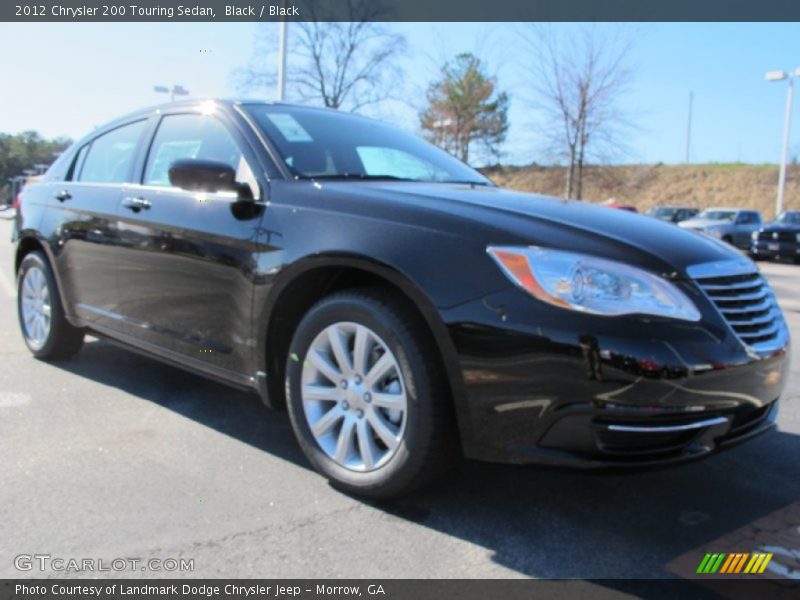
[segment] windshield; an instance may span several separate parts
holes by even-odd
[[[299,179],[351,179],[358,180],[377,179],[491,185],[490,181],[479,173],[428,142],[394,127],[351,114],[310,108],[279,105],[248,105],[244,107],[272,142],[290,171]]]
[[[660,207],[656,208],[653,208],[648,211],[648,214],[657,218],[667,219],[672,217],[675,213],[676,209],[668,207]]]
[[[719,220],[733,221],[736,216],[736,211],[722,210],[712,210],[706,210],[700,213],[697,217],[698,219]]]
[[[800,212],[784,212],[777,217],[776,222],[781,223],[795,225],[800,225]]]

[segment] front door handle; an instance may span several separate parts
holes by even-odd
[[[151,203],[147,199],[140,197],[127,197],[122,200],[122,205],[127,208],[134,212],[138,212],[142,210],[147,210],[151,208]]]
[[[63,202],[67,200],[70,200],[72,197],[68,190],[63,190],[56,194],[55,195],[55,199],[60,200],[58,201]]]

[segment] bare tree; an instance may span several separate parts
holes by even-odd
[[[626,62],[632,43],[616,34],[601,37],[593,25],[574,33],[558,35],[553,29],[530,24],[522,34],[528,84],[533,93],[530,105],[541,112],[549,125],[543,131],[549,143],[549,149],[567,160],[565,194],[567,198],[582,198],[584,166],[592,159],[602,161],[624,148],[624,132],[629,124],[619,105],[620,98],[627,90],[632,78],[632,72]]]
[[[328,3],[324,5],[328,10],[321,8],[322,4],[313,0],[306,0],[302,13],[311,20],[291,23],[289,37],[289,63],[287,81],[289,95],[302,102],[318,104],[331,108],[354,111],[390,98],[398,90],[401,72],[395,61],[405,52],[406,45],[404,37],[391,31],[388,27],[378,22],[386,13],[379,0],[349,0],[332,8]],[[271,28],[261,30],[249,66],[233,72],[237,87],[247,92],[275,85],[277,44],[274,23]],[[346,16],[350,21],[325,20]]]
[[[495,78],[488,76],[480,59],[469,53],[461,53],[442,67],[440,79],[430,84],[427,94],[427,105],[420,115],[420,123],[429,140],[466,162],[469,160],[471,146],[477,145],[482,150],[497,157],[500,146],[505,139],[508,129],[508,114],[509,98],[505,92],[498,92]]]

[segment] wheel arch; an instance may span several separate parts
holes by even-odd
[[[266,367],[266,402],[272,407],[283,407],[285,403],[285,362],[292,335],[301,319],[314,304],[331,293],[350,288],[370,286],[383,287],[397,291],[401,299],[417,313],[426,329],[425,333],[438,350],[459,424],[465,413],[459,406],[467,398],[455,348],[440,314],[424,291],[406,275],[388,265],[369,258],[356,255],[329,254],[315,256],[300,260],[282,273],[272,287],[258,318],[258,364]]]
[[[14,271],[15,277],[17,275],[24,257],[34,251],[41,251],[47,258],[52,269],[53,263],[44,243],[37,237],[29,234],[24,236],[19,239],[15,253]]]
[[[56,266],[55,258],[47,242],[34,232],[24,232],[20,234],[15,253],[14,268],[15,285],[22,262],[27,255],[36,251],[40,251],[44,256],[50,268],[56,283],[58,294],[65,312],[65,318],[72,324],[78,326],[70,312],[71,305],[67,301],[59,272]]]

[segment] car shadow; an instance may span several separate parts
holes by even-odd
[[[254,393],[243,392],[124,349],[101,339],[88,338],[81,351],[73,360],[55,362],[51,364],[71,373],[126,392],[175,412],[198,423],[304,468],[310,468],[295,440],[286,413],[268,409]]]
[[[436,485],[395,502],[371,504],[388,518],[409,521],[486,549],[496,563],[519,574],[540,578],[574,578],[587,579],[672,577],[664,565],[681,556],[770,513],[800,500],[800,435],[775,431],[699,462],[666,469],[610,473],[496,465],[466,461]],[[66,370],[139,397],[304,468],[310,468],[296,443],[286,414],[266,409],[254,394],[242,393],[100,341],[90,341],[75,360],[53,363]]]

